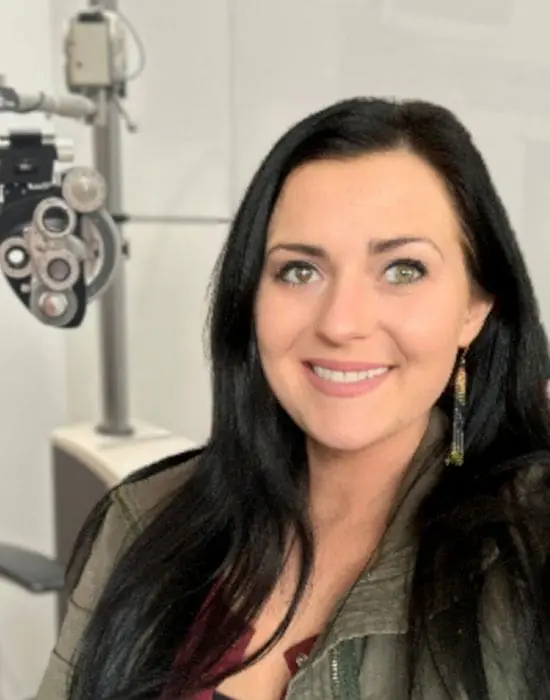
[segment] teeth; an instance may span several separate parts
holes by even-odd
[[[374,378],[383,374],[388,371],[388,367],[382,367],[366,371],[355,371],[351,372],[335,371],[319,366],[313,366],[313,371],[320,377],[326,380],[338,383],[352,383]]]

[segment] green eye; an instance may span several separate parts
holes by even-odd
[[[400,260],[393,263],[386,269],[386,274],[390,283],[394,285],[407,285],[417,281],[425,276],[426,272],[426,268],[420,261],[408,260]]]
[[[277,280],[295,286],[308,284],[313,278],[317,271],[315,269],[311,264],[303,262],[290,262],[283,266],[276,276]]]

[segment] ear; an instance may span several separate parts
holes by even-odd
[[[472,295],[466,312],[464,322],[459,337],[459,347],[467,347],[473,342],[480,332],[493,306],[493,300],[489,298],[478,295]]]

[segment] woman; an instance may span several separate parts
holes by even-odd
[[[449,111],[427,103],[356,99],[339,103],[306,118],[281,138],[258,170],[242,202],[220,260],[211,316],[213,415],[211,438],[203,448],[145,469],[115,489],[96,508],[78,542],[71,569],[74,591],[60,638],[38,696],[39,700],[124,700],[228,697],[237,700],[406,700],[509,700],[550,698],[550,519],[549,514],[550,432],[545,383],[550,373],[547,341],[527,271],[510,224],[484,164],[466,131]]]

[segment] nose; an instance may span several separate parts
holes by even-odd
[[[319,336],[332,345],[341,345],[354,340],[368,337],[376,328],[378,321],[377,305],[374,292],[363,274],[359,279],[343,278],[334,281],[320,305],[316,323],[316,329]]]

